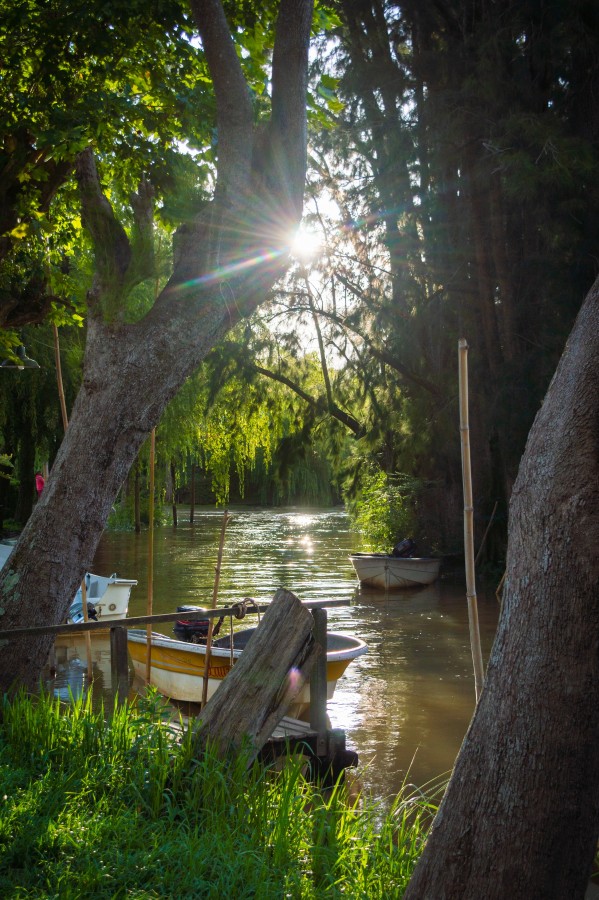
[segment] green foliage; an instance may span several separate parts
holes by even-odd
[[[303,759],[292,759],[277,773],[255,766],[248,770],[244,756],[221,763],[210,750],[199,759],[194,754],[191,733],[171,723],[159,697],[152,693],[134,709],[124,705],[106,717],[103,710],[93,711],[89,697],[63,707],[57,700],[21,696],[3,702],[0,732],[0,891],[3,896],[112,898],[118,896],[310,898],[333,897],[375,898],[401,896],[420,854],[436,807],[424,795],[405,789],[387,813],[364,799],[350,800],[340,784],[325,796],[302,778]]]
[[[418,480],[406,475],[390,475],[377,468],[369,466],[360,473],[357,488],[354,484],[353,495],[346,500],[353,528],[363,536],[364,545],[367,550],[389,552],[399,540],[413,535],[415,526],[415,501],[422,486]]]

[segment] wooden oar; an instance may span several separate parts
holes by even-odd
[[[226,528],[228,522],[231,517],[225,508],[222,523],[217,561],[211,608],[215,610],[217,603],[218,591]],[[203,680],[201,708],[205,705],[207,701],[210,656],[214,622],[214,618],[210,618],[209,623],[207,637]],[[233,647],[233,635],[231,635],[231,641]]]
[[[459,367],[460,423],[464,504],[464,539],[467,597],[470,638],[473,661],[476,700],[478,701],[484,682],[484,678],[475,582],[473,517],[473,504],[469,432],[468,391],[468,376],[467,361],[468,345],[466,339],[459,339]]]

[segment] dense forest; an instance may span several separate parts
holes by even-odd
[[[347,504],[357,515],[368,502],[404,507],[396,520],[433,551],[451,554],[460,549],[462,493],[457,392],[457,342],[463,336],[469,342],[471,424],[478,539],[494,515],[485,549],[488,561],[499,562],[505,554],[507,507],[524,443],[583,298],[597,275],[599,254],[599,61],[599,12],[592,2],[387,3],[343,1],[317,5],[309,78],[308,193],[302,228],[291,249],[291,266],[260,306],[219,341],[169,404],[157,428],[158,469],[163,495],[188,502],[193,491],[196,502]],[[125,323],[141,320],[171,275],[179,231],[201,210],[214,183],[218,147],[212,98],[205,93],[205,54],[194,40],[186,6],[163,1],[150,4],[41,4],[3,3],[0,176],[2,207],[0,247],[0,352],[9,364],[20,344],[41,368],[3,368],[0,379],[0,513],[7,527],[23,527],[35,503],[34,472],[52,466],[65,431],[56,376],[60,360],[66,407],[70,411],[81,383],[95,258],[75,180],[77,154],[93,146],[102,183],[142,261],[126,286]],[[251,4],[229,4],[251,90],[253,121],[266,123],[275,3],[254,12]],[[134,521],[134,500],[147,489],[147,449],[143,447],[120,492],[115,521],[122,525]]]

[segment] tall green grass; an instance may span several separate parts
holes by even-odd
[[[65,706],[48,697],[32,698],[22,695],[3,702],[0,730],[0,896],[4,898],[213,898],[400,898],[421,850],[434,809],[427,799],[406,791],[386,813],[361,799],[350,801],[342,785],[323,793],[302,778],[302,759],[290,759],[279,773],[256,765],[248,769],[242,756],[223,763],[209,752],[200,759],[194,759],[190,732],[172,726],[155,694],[135,707],[121,706],[107,719],[102,711],[93,711],[89,697]]]

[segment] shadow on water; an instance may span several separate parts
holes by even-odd
[[[425,588],[388,592],[359,588],[347,553],[359,546],[343,510],[265,509],[236,509],[228,527],[219,593],[219,604],[252,596],[261,601],[269,600],[278,587],[286,587],[303,599],[335,598],[344,604],[328,611],[329,629],[353,633],[367,641],[370,651],[350,664],[327,708],[333,727],[345,728],[349,748],[357,750],[360,758],[360,779],[365,789],[381,799],[396,794],[405,779],[420,786],[451,769],[474,709],[474,687],[464,582],[446,577]],[[191,527],[181,511],[177,530],[166,526],[156,532],[154,540],[154,613],[171,612],[184,602],[210,606],[222,512],[202,510]],[[105,533],[94,562],[94,572],[139,579],[131,594],[130,615],[142,615],[146,612],[148,535]],[[46,683],[58,696],[78,695],[87,685],[84,641],[71,638],[56,645],[57,674]],[[112,703],[108,637],[93,642],[93,697]],[[478,584],[479,616],[484,659],[488,657],[499,613],[494,584],[486,591]]]

